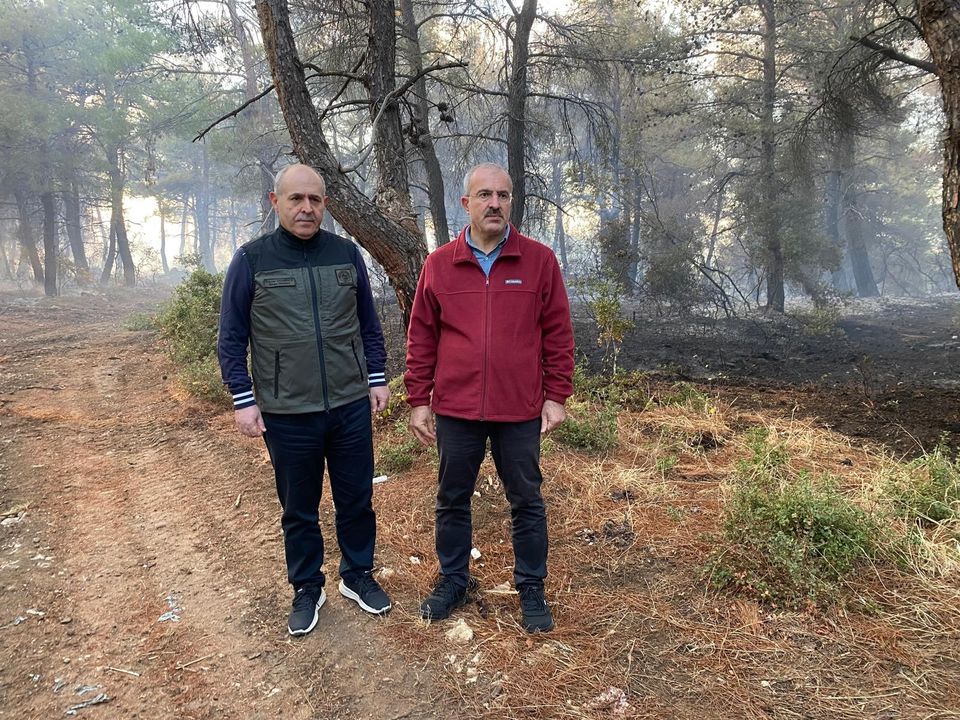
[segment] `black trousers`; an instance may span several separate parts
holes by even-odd
[[[522,422],[499,422],[473,421],[437,415],[436,426],[439,455],[439,486],[436,505],[436,549],[442,574],[451,578],[462,587],[466,587],[472,539],[471,503],[478,472],[485,454],[487,437],[491,442],[492,456],[511,508],[513,549],[515,557],[514,580],[516,586],[527,584],[542,584],[547,572],[548,541],[545,507],[541,493],[542,476],[539,467],[541,418]]]
[[[342,557],[339,570],[341,577],[349,581],[373,568],[376,526],[372,501],[373,453],[370,399],[364,397],[345,405],[323,412],[295,414],[262,413],[267,431],[264,436],[274,469],[278,496],[283,509],[281,522],[283,531],[288,580],[295,588],[307,583],[323,583],[324,542],[319,523],[319,506],[322,490],[325,461],[329,469],[330,484],[335,512],[336,534]]]

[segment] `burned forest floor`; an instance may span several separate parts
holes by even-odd
[[[315,632],[294,640],[285,631],[290,593],[284,578],[279,513],[269,461],[261,442],[239,437],[228,407],[190,398],[159,345],[157,334],[138,319],[155,312],[166,293],[146,290],[47,298],[0,293],[0,675],[0,718],[301,718],[390,720],[447,718],[956,718],[960,717],[960,553],[955,526],[926,534],[904,563],[874,561],[856,566],[829,603],[790,604],[716,588],[707,569],[721,542],[730,482],[749,455],[758,427],[801,472],[828,473],[865,507],[877,504],[883,485],[943,440],[954,451],[960,442],[960,296],[850,304],[836,318],[798,311],[776,319],[761,315],[719,322],[659,319],[639,313],[616,358],[619,369],[635,371],[646,402],[624,402],[612,415],[586,395],[572,403],[571,414],[595,412],[611,443],[579,448],[552,437],[544,441],[543,463],[552,549],[547,591],[558,625],[552,633],[530,637],[520,629],[512,576],[509,511],[490,459],[484,461],[473,503],[477,593],[451,620],[426,626],[415,610],[435,578],[432,519],[436,456],[409,443],[402,403],[376,422],[378,543],[376,573],[395,602],[387,618],[370,618],[338,594],[332,508],[326,491],[321,519],[328,542],[328,599]],[[581,362],[598,369],[611,361],[596,345],[589,317],[576,311]],[[680,382],[697,390],[676,403],[665,400]]]

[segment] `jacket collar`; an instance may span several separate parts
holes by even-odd
[[[326,231],[321,228],[310,238],[306,240],[297,237],[281,226],[277,227],[277,237],[281,243],[295,250],[309,250],[317,247],[321,242]]]
[[[453,263],[470,262],[477,263],[476,259],[472,250],[466,241],[466,231],[468,226],[465,226],[460,232],[455,242]],[[521,235],[512,224],[509,224],[509,234],[506,241],[502,247],[499,256],[500,258],[514,256],[519,257],[521,254],[520,241]]]

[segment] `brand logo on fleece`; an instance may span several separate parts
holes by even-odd
[[[521,285],[523,281],[520,279],[506,279],[504,284],[511,285]]]

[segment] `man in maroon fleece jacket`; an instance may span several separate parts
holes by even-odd
[[[436,549],[440,566],[440,579],[420,608],[420,616],[429,620],[444,619],[467,601],[468,568],[472,544],[471,497],[489,437],[494,461],[511,507],[515,584],[520,596],[524,628],[529,632],[548,631],[555,625],[543,592],[547,568],[547,528],[539,465],[540,437],[565,419],[564,402],[573,392],[574,344],[568,299],[557,260],[549,248],[519,233],[508,221],[513,186],[507,171],[494,164],[481,164],[466,173],[462,203],[471,220],[456,240],[428,256],[419,280],[409,325],[405,381],[411,410],[410,429],[425,446],[437,442],[440,461],[436,516]]]

